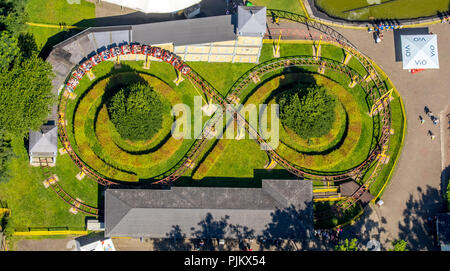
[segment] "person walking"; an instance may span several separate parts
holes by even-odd
[[[421,115],[419,115],[419,120],[422,125],[423,125],[423,124],[425,121]]]
[[[434,140],[435,138],[435,136],[431,131],[430,129],[428,132],[429,136],[430,134],[431,140]]]
[[[437,125],[439,122],[438,118],[437,118],[433,116],[432,119],[434,125]]]

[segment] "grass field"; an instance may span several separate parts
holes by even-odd
[[[324,11],[331,16],[342,18],[349,20],[389,19],[410,19],[429,16],[437,15],[438,12],[444,12],[449,10],[450,6],[450,0],[428,0],[426,1],[420,0],[342,0],[338,1],[334,0],[315,0],[316,4]]]
[[[8,182],[0,184],[0,199],[8,204],[8,207],[13,211],[8,226],[20,230],[26,227],[84,227],[85,223],[85,216],[81,213],[74,215],[69,212],[70,206],[60,199],[56,193],[51,190],[51,188],[46,189],[42,183],[45,178],[40,168],[30,166],[27,152],[24,146],[23,140],[13,140],[14,153],[18,156],[11,161],[10,166],[12,177]],[[78,197],[91,206],[97,206],[98,202],[98,188],[96,183],[86,178],[80,182],[74,177],[79,171],[68,155],[57,157],[57,166],[51,170],[57,174],[60,180],[59,183],[63,189],[74,197]]]
[[[254,5],[261,6],[265,6],[269,9],[275,9],[284,10],[299,14],[304,14],[303,10],[299,2],[299,0],[251,0],[251,1]]]
[[[79,4],[70,4],[65,0],[29,0],[25,10],[28,15],[28,21],[35,23],[50,24],[59,25],[59,23],[64,23],[67,25],[76,25],[82,27],[94,26],[95,12],[95,4],[85,0],[81,0]],[[42,49],[47,42],[50,43],[46,46],[56,45],[55,44],[63,40],[68,33],[64,33],[61,29],[40,27],[34,26],[29,26],[29,30],[35,37],[39,49]]]

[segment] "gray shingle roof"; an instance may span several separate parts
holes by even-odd
[[[195,237],[196,233],[192,228],[198,228],[199,223],[209,215],[217,220],[228,216],[227,225],[239,225],[253,230],[256,235],[269,234],[271,238],[281,237],[295,239],[296,236],[304,236],[313,228],[312,199],[312,185],[310,181],[287,180],[262,180],[262,188],[236,188],[174,187],[170,190],[130,189],[107,189],[105,195],[105,236],[110,237],[116,236],[164,238],[170,231],[172,227],[178,225],[188,237]],[[288,232],[274,222],[288,216],[291,221],[295,218],[296,232]],[[224,233],[208,233],[205,238],[233,237],[233,233],[227,228]]]
[[[136,25],[132,25],[132,38],[134,42],[138,42],[142,44],[152,44],[173,43],[178,46],[194,44],[235,40],[236,36],[231,15],[219,16],[182,20]]]
[[[57,126],[53,125],[43,125],[39,131],[30,131],[29,138],[29,150],[30,154],[34,154],[43,155],[48,154],[52,156],[56,156],[57,148]]]
[[[235,40],[236,36],[231,15],[224,15],[211,17],[183,20],[170,21],[136,25],[113,26],[101,27],[91,27],[60,43],[54,46],[47,59],[48,62],[52,65],[55,76],[53,80],[53,93],[57,94],[61,85],[63,85],[67,77],[75,66],[98,49],[102,49],[113,44],[119,44],[136,42],[142,44],[154,44],[173,43],[177,45],[199,44],[204,43],[222,41]],[[56,114],[49,119],[57,119]]]
[[[266,29],[266,7],[252,6],[239,6],[237,14],[238,14],[238,23],[237,21],[238,34],[244,36],[250,36],[261,37],[265,35]]]

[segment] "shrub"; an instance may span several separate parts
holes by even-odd
[[[133,141],[150,139],[155,135],[162,126],[163,114],[167,110],[166,108],[159,98],[158,94],[149,86],[141,83],[136,83],[122,88],[112,95],[112,96],[107,102],[107,107],[110,118],[119,133],[124,139],[128,139]]]
[[[310,86],[298,85],[281,93],[278,99],[278,102],[280,106],[280,117],[282,124],[287,126],[300,136],[304,138],[320,137],[326,134],[331,130],[336,117],[335,114],[335,107],[336,101],[334,97],[327,94],[325,88],[318,86]]]

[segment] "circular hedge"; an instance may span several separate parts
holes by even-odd
[[[301,137],[306,139],[316,137],[320,137],[327,134],[332,128],[336,118],[335,113],[336,99],[332,96],[327,94],[326,90],[323,86],[299,84],[289,89],[284,91],[278,96],[277,101],[280,106],[280,117],[282,124],[288,127]]]
[[[148,85],[141,83],[135,83],[131,85],[122,87],[112,95],[106,104],[111,121],[120,135],[125,139],[135,141],[151,139],[162,127],[163,115],[168,110],[164,103],[162,103],[157,93]]]
[[[115,74],[109,74],[103,79],[97,81],[80,96],[74,109],[73,136],[74,149],[82,160],[94,170],[105,177],[116,181],[133,182],[144,179],[150,179],[170,169],[188,149],[191,143],[181,139],[177,140],[170,136],[171,126],[174,119],[169,110],[171,105],[182,103],[180,95],[181,89],[175,90],[159,78],[146,74],[126,71]],[[107,105],[115,94],[122,89],[137,84],[146,85],[158,95],[159,103],[163,105],[161,128],[149,140],[132,141],[123,139],[110,119]]]

